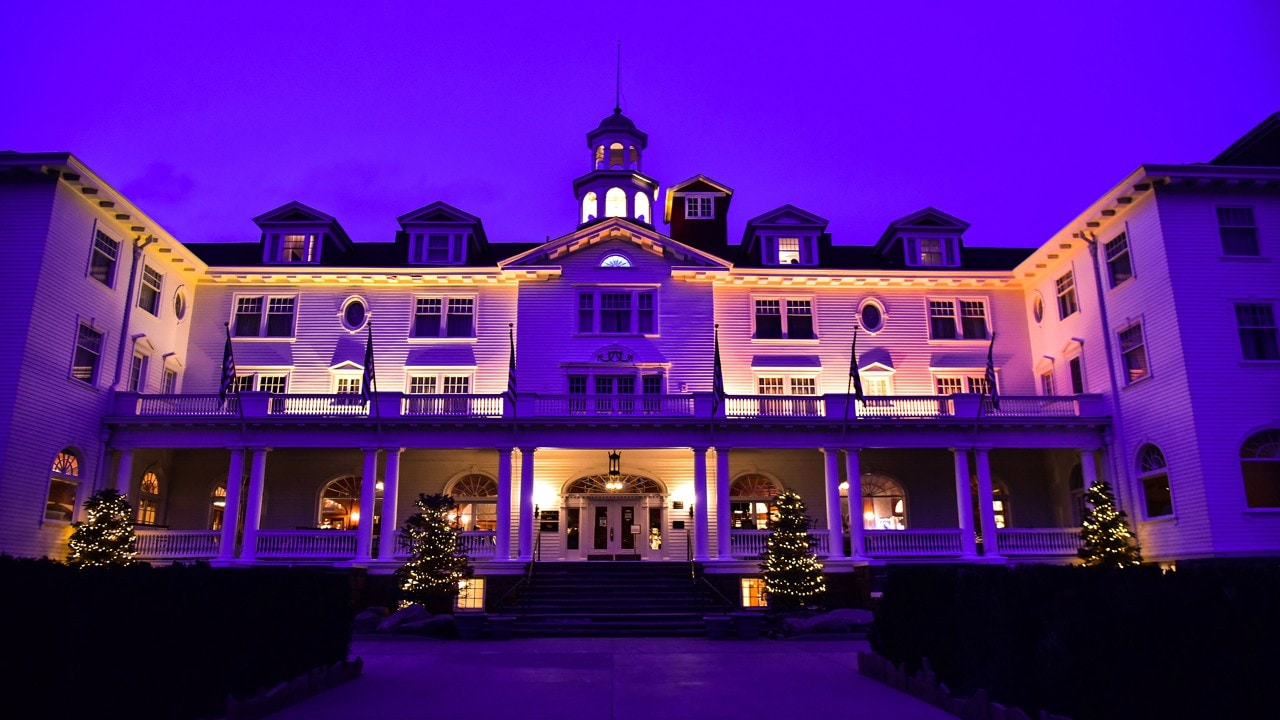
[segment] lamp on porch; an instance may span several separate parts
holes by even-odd
[[[614,450],[608,454],[608,479],[605,484],[607,491],[618,491],[622,489],[620,462],[620,451]]]

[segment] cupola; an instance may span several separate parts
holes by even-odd
[[[620,107],[615,107],[613,113],[602,120],[597,127],[587,133],[587,145],[590,151],[591,169],[589,173],[576,179],[573,185],[580,226],[607,217],[619,217],[650,226],[655,222],[654,214],[658,199],[658,182],[644,175],[641,170],[641,156],[647,145],[647,134],[639,130],[633,121],[622,113]]]

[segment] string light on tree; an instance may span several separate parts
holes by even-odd
[[[396,572],[403,599],[439,612],[450,606],[459,593],[463,583],[474,574],[467,555],[463,552],[456,526],[457,509],[455,501],[448,495],[422,493],[416,503],[420,511],[406,519],[402,529],[408,539],[411,557]]]
[[[1087,492],[1086,499],[1090,506],[1082,522],[1082,546],[1078,553],[1085,566],[1119,568],[1137,566],[1143,562],[1141,553],[1127,524],[1126,513],[1116,508],[1110,485],[1104,481],[1092,483]]]
[[[108,488],[99,491],[88,498],[84,504],[85,521],[72,523],[73,531],[69,541],[68,565],[81,568],[128,565],[134,562],[137,540],[131,520],[134,511],[123,495],[116,490]]]
[[[764,572],[767,597],[770,607],[776,609],[800,608],[809,605],[825,593],[825,575],[813,547],[814,543],[808,532],[810,521],[805,512],[805,507],[799,495],[791,491],[785,491],[776,498],[776,513],[770,513],[764,561],[760,566]]]

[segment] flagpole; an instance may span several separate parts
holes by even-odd
[[[381,436],[380,410],[376,393],[376,374],[373,344],[373,322],[371,318],[367,324],[367,338],[364,365],[363,389],[366,401],[369,405],[369,412],[375,421],[375,432]]]

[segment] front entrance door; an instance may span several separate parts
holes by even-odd
[[[656,548],[650,540],[650,509],[646,507],[642,498],[627,498],[589,499],[585,514],[588,528],[584,528],[585,549],[588,558],[622,560],[643,558],[661,550],[658,542]]]

